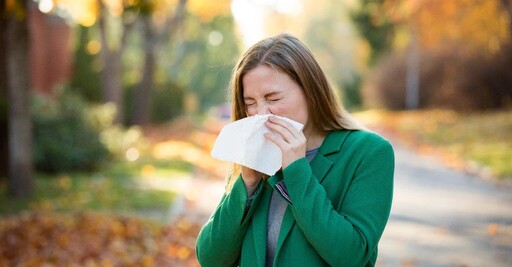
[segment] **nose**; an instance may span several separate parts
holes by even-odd
[[[271,112],[269,108],[267,103],[265,102],[263,102],[259,104],[257,108],[257,113],[258,115],[262,115],[271,114]]]

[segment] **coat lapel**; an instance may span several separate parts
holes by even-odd
[[[272,190],[264,187],[263,194],[261,201],[259,204],[260,205],[253,215],[253,238],[255,243],[256,253],[256,260],[257,266],[265,266],[265,257],[266,253],[267,241],[267,224],[269,207],[270,199],[272,194]]]
[[[326,137],[314,159],[310,163],[313,173],[317,178],[320,184],[332,167],[333,163],[328,157],[331,154],[336,153],[340,151],[343,143],[350,132],[351,131],[333,131]]]
[[[328,173],[332,167],[333,163],[328,157],[328,155],[339,152],[341,149],[343,143],[350,132],[351,131],[333,131],[326,137],[314,159],[310,162],[313,173],[321,183]],[[278,255],[283,243],[290,232],[295,223],[295,221],[292,212],[289,206],[284,215],[279,235],[276,251],[276,256]],[[268,212],[268,204],[266,210],[265,214],[269,213]],[[266,226],[266,220],[264,223]]]

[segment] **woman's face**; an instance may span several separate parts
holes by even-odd
[[[256,115],[271,114],[289,118],[305,125],[305,129],[308,121],[308,113],[307,104],[303,90],[299,85],[286,74],[275,69],[267,65],[260,65],[245,74],[242,80],[244,100],[248,116]]]

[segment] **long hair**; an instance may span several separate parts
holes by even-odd
[[[298,84],[303,91],[306,99],[309,117],[308,125],[310,123],[315,131],[326,133],[333,130],[353,130],[364,129],[364,127],[354,120],[338,101],[331,86],[328,82],[326,76],[309,49],[297,38],[289,34],[284,33],[261,40],[248,49],[239,59],[234,68],[230,85],[231,98],[232,104],[232,120],[235,121],[247,117],[247,110],[244,102],[243,87],[243,79],[246,74],[260,65],[266,65],[285,73]],[[232,180],[238,176],[240,170],[240,166],[234,165],[229,178]]]
[[[242,56],[234,67],[231,83],[232,115],[232,120],[238,120],[247,116],[243,93],[243,79],[246,73],[260,65],[267,65],[285,73],[298,84],[305,94],[310,122],[314,129],[321,132],[344,129],[361,129],[361,127],[348,113],[341,105],[337,99],[324,73],[318,64],[310,50],[297,38],[289,34],[281,34],[276,36],[261,40],[248,49]]]

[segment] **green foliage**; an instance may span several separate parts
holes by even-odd
[[[167,78],[177,82],[185,87],[190,92],[198,97],[199,111],[205,111],[212,107],[225,102],[227,98],[227,91],[232,69],[239,52],[238,41],[234,29],[234,22],[232,16],[223,16],[217,17],[209,22],[201,22],[199,18],[190,15],[187,18],[183,35],[184,40],[180,47],[169,49],[179,54],[172,54],[169,56],[179,58],[162,63],[163,69],[167,70]]]
[[[116,113],[116,109],[114,103],[106,103],[108,104],[96,105],[90,105],[87,114],[87,118],[94,128],[100,130],[100,139],[102,143],[110,153],[112,155],[117,159],[124,159],[128,150],[134,149],[138,152],[146,149],[146,144],[142,135],[142,131],[138,126],[134,126],[127,128],[118,124],[114,124],[114,121]]]
[[[348,11],[346,5],[336,0],[325,0],[323,6],[316,15],[309,18],[305,15],[307,20],[304,24],[306,28],[304,32],[304,41],[312,51],[321,66],[330,80],[334,88],[341,97],[343,105],[349,109],[356,109],[360,107],[361,103],[360,89],[361,83],[357,68],[358,63],[354,52],[357,50],[357,33],[352,24],[348,15]]]
[[[349,110],[353,110],[361,107],[362,106],[362,102],[361,87],[362,81],[360,75],[356,74],[353,74],[352,79],[349,81],[342,81],[343,87],[343,105]]]
[[[87,52],[87,46],[89,42],[95,39],[94,36],[95,35],[94,28],[90,27],[76,26],[77,38],[74,58],[73,75],[71,82],[71,88],[87,100],[93,102],[101,102],[101,88],[99,68],[98,67],[99,59],[97,54],[92,55]]]
[[[154,123],[161,123],[169,121],[183,114],[184,110],[184,89],[178,85],[173,83],[169,83],[162,85],[157,85],[152,92],[151,97],[151,101],[150,120]],[[134,97],[137,84],[133,84],[135,85],[126,87],[124,91],[124,108],[125,120],[129,123],[133,121],[134,111]]]
[[[35,97],[33,104],[34,136],[34,160],[36,168],[41,171],[52,172],[62,172],[74,170],[88,170],[96,168],[108,158],[108,152],[104,145],[100,142],[100,130],[94,127],[87,118],[87,105],[82,98],[67,91],[63,91],[53,100],[47,99],[40,97]]]
[[[350,12],[350,16],[360,34],[368,43],[371,48],[371,52],[369,62],[371,65],[376,63],[377,59],[390,49],[392,44],[394,32],[394,26],[389,17],[387,17],[383,11],[382,6],[385,0],[361,0],[359,8]]]
[[[183,114],[184,96],[184,92],[183,88],[173,84],[168,84],[159,88],[153,92],[152,97],[151,121],[153,122],[160,123],[172,120],[182,114]]]

